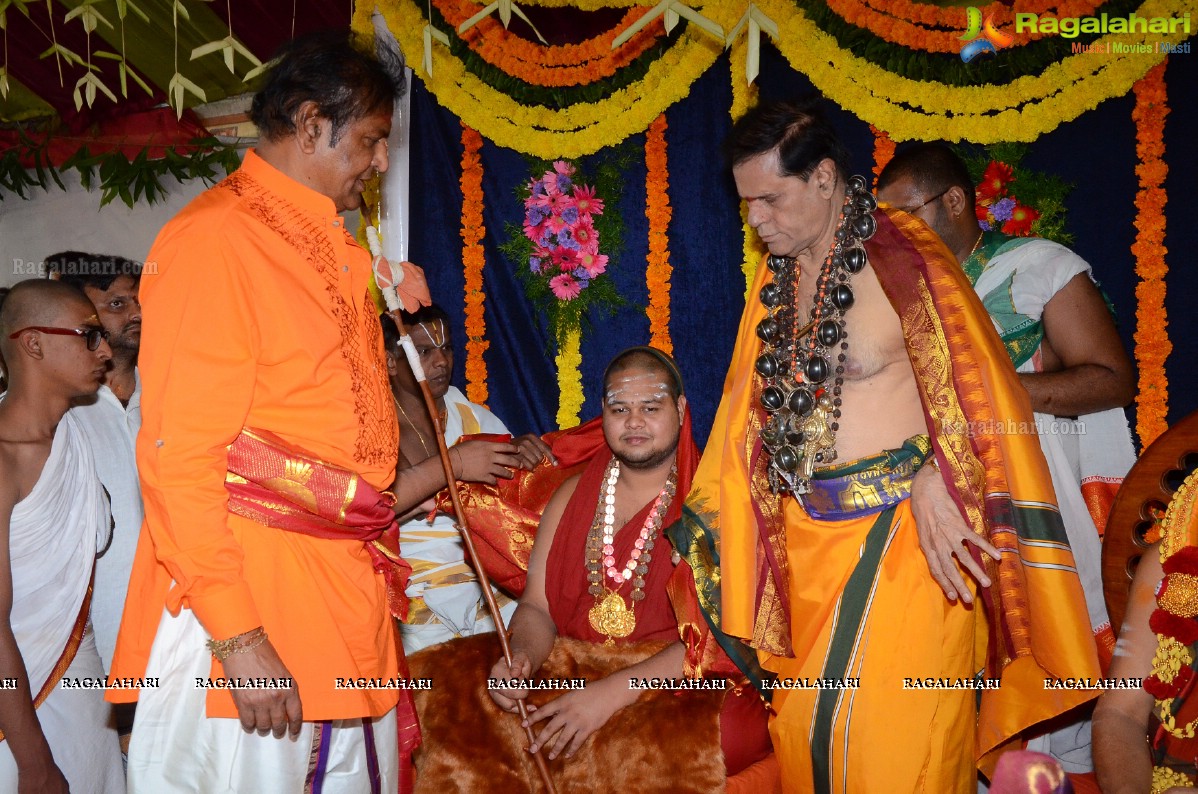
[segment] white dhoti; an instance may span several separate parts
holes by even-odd
[[[410,604],[409,620],[401,625],[402,643],[407,654],[459,637],[494,631],[495,626],[487,608],[480,583],[466,558],[462,541],[451,517],[439,513],[431,523],[420,517],[409,520],[400,527],[401,556],[414,568],[406,589]],[[447,410],[444,434],[447,446],[456,444],[462,436],[480,433],[506,435],[509,431],[497,417],[485,408],[468,401],[458,389],[450,387],[445,397]],[[505,623],[509,621],[518,604],[509,597],[492,588]]]
[[[32,491],[14,507],[10,520],[9,545],[13,594],[10,621],[36,703],[40,692],[45,696],[35,712],[56,763],[75,794],[117,794],[125,789],[118,738],[101,688],[80,688],[103,679],[103,671],[91,630],[82,631],[87,615],[80,619],[91,580],[99,535],[107,536],[110,521],[107,501],[77,424],[68,413],[59,423],[50,454]],[[0,742],[0,792],[17,791],[17,770],[8,742]]]
[[[208,636],[191,611],[184,608],[177,618],[164,611],[148,662],[146,678],[157,678],[158,687],[141,689],[128,757],[129,794],[240,794],[244,792],[290,794],[320,790],[323,794],[392,794],[398,787],[399,753],[395,710],[379,718],[304,723],[296,739],[246,732],[236,718],[209,718],[205,716],[206,690],[196,684],[209,678],[212,660],[205,644]]]

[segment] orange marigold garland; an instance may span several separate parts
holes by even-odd
[[[662,22],[657,19],[614,51],[610,45],[617,36],[652,9],[645,7],[634,7],[629,9],[619,23],[611,29],[578,44],[546,46],[529,41],[509,31],[495,18],[484,19],[461,36],[473,52],[508,74],[534,86],[556,87],[591,84],[612,76],[621,68],[632,62],[660,40],[666,34]],[[472,0],[436,0],[434,4],[449,24],[455,27],[478,12],[478,4]]]
[[[1132,116],[1136,126],[1139,189],[1135,200],[1137,237],[1131,249],[1136,259],[1136,272],[1139,278],[1136,290],[1137,303],[1135,341],[1135,353],[1140,377],[1137,398],[1137,431],[1144,449],[1167,429],[1168,395],[1165,362],[1172,349],[1168,336],[1165,303],[1167,265],[1164,241],[1166,194],[1163,184],[1168,170],[1164,159],[1163,126],[1169,112],[1164,75],[1167,59],[1151,70],[1132,87],[1136,101]]]
[[[847,22],[864,29],[888,42],[912,49],[928,52],[957,53],[961,48],[961,34],[966,26],[965,7],[942,7],[930,3],[907,0],[829,0],[828,7]],[[1058,18],[1090,16],[1105,0],[1030,0],[1021,3],[1018,11],[1052,15]],[[1013,33],[1014,11],[1002,1],[979,7],[983,17],[992,19],[997,29],[1007,28],[1006,33]],[[1019,35],[1023,43],[1056,34],[1025,31]]]
[[[647,171],[646,180],[646,215],[649,224],[648,237],[648,260],[646,272],[648,291],[648,305],[646,312],[650,321],[651,345],[672,355],[673,351],[669,330],[670,310],[670,284],[672,269],[669,261],[668,229],[672,214],[668,191],[668,165],[665,133],[667,126],[666,117],[663,113],[650,126],[646,133],[645,155]]]
[[[488,396],[486,363],[483,355],[490,345],[485,339],[483,276],[485,257],[482,241],[485,231],[483,220],[483,208],[482,167],[480,153],[483,139],[479,133],[463,124],[462,141],[463,147],[461,183],[463,202],[461,233],[463,248],[466,348],[465,374],[467,383],[466,395],[469,401],[485,405]]]
[[[873,171],[875,178],[875,184],[882,171],[891,160],[895,152],[896,145],[886,132],[870,124],[871,130],[875,137],[874,152],[874,162]]]

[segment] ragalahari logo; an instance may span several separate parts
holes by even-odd
[[[1013,43],[1013,38],[995,28],[993,24],[992,15],[987,15],[984,20],[981,10],[976,7],[967,7],[967,14],[968,25],[967,31],[959,38],[966,43],[962,46],[960,56],[966,64],[980,56],[988,54],[992,56],[996,54],[998,49],[1008,46]]]

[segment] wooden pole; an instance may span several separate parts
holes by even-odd
[[[410,366],[419,385],[432,422],[442,465],[457,525],[468,558],[477,578],[496,629],[505,661],[511,670],[513,660],[510,643],[500,610],[473,542],[461,503],[457,484],[435,401],[404,323],[399,308],[390,308],[392,302],[388,299],[389,315],[396,325]],[[556,794],[556,789],[543,756],[540,752],[533,754],[534,762],[549,794]],[[525,701],[517,698],[518,710],[522,723],[527,721],[528,712]],[[393,279],[389,279],[379,285],[385,296],[389,290],[394,297]],[[532,726],[524,726],[530,745],[535,741]],[[376,268],[376,282],[380,275]]]

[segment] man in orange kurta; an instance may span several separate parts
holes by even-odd
[[[387,167],[387,137],[401,80],[343,36],[322,35],[293,41],[254,102],[252,115],[262,139],[237,172],[192,202],[162,230],[151,251],[141,289],[144,329],[141,364],[143,425],[136,449],[147,510],[111,676],[141,684],[129,760],[130,791],[300,791],[306,783],[332,791],[395,791],[399,749],[419,740],[406,693],[394,688],[404,670],[387,595],[403,564],[380,553],[378,544],[393,537],[392,514],[378,493],[395,479],[398,434],[375,307],[369,295],[370,257],[353,241],[338,213],[358,207],[364,180]],[[259,494],[231,503],[234,484],[250,487],[233,469],[229,446],[246,438],[247,430],[294,453],[255,447],[250,463],[278,463],[281,475],[263,483],[314,513],[316,501],[338,498],[320,483],[338,482],[344,499],[320,532],[300,529],[312,516],[280,517],[285,510]],[[370,493],[375,526],[336,532],[362,492]],[[399,502],[418,502],[437,488],[433,479],[409,483]],[[108,692],[113,700],[138,697],[138,692]]]

